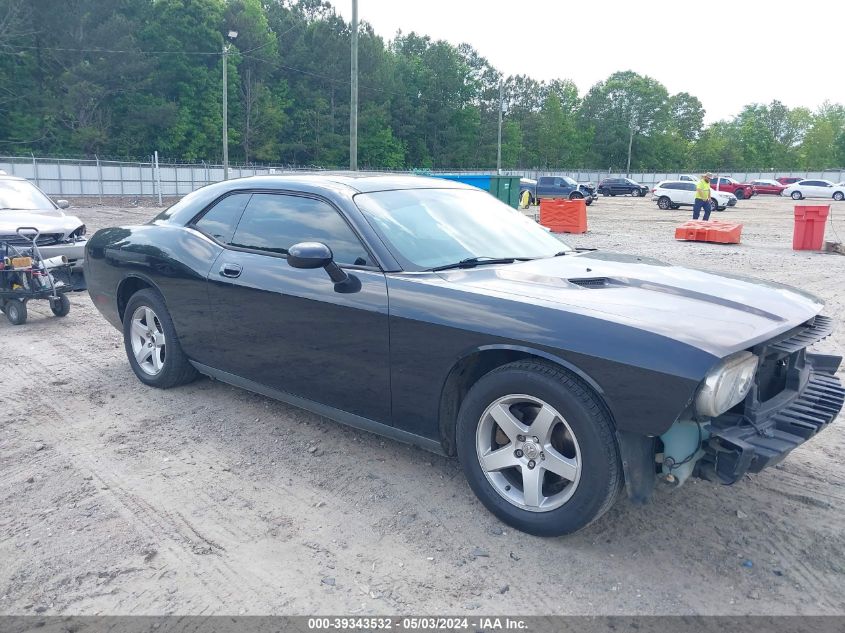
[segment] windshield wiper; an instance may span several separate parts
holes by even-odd
[[[458,268],[469,268],[484,264],[509,264],[518,261],[528,261],[535,258],[529,257],[515,257],[497,258],[485,256],[466,258],[460,261],[435,267],[428,269],[430,271],[439,271]]]

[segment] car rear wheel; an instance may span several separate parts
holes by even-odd
[[[796,191],[792,192],[791,197],[794,200],[800,200],[804,197],[800,191]]]
[[[842,193],[844,192],[835,192],[833,195],[833,199],[837,201],[841,201],[845,198],[845,194]]]
[[[486,375],[473,386],[461,406],[457,429],[458,453],[469,484],[482,503],[502,521],[525,532],[541,536],[557,536],[574,532],[593,522],[612,506],[622,486],[622,470],[611,421],[594,394],[579,381],[559,368],[537,361],[519,361],[502,367]]]
[[[584,197],[581,193],[575,192],[574,192],[570,194],[569,199],[572,200],[582,199]]]
[[[658,207],[663,210],[667,210],[671,209],[673,204],[669,198],[665,196],[661,196],[657,202]]]
[[[6,314],[7,318],[12,325],[21,325],[25,323],[27,319],[27,309],[26,304],[24,301],[16,299],[12,299],[5,302],[3,306],[3,310]]]
[[[197,373],[182,350],[173,323],[163,299],[159,293],[151,289],[144,289],[131,296],[124,313],[123,330],[125,348],[130,365],[138,378],[147,385],[162,388],[169,388],[188,383],[196,378]]]

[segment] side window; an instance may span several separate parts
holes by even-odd
[[[540,177],[538,180],[538,184],[541,185],[549,185],[554,184],[554,182],[553,178],[549,177]]]
[[[801,183],[801,184],[805,186],[823,186],[826,184],[822,182],[814,180],[808,180]]]
[[[278,194],[252,194],[231,242],[233,246],[287,255],[287,249],[294,244],[307,241],[323,242],[332,249],[335,259],[340,264],[369,265],[374,264],[363,245],[337,211],[327,203],[309,198]]]
[[[220,200],[194,223],[194,226],[206,234],[223,243],[229,243],[233,236],[236,226],[251,195],[250,193],[237,193],[225,197]]]
[[[690,191],[694,191],[698,188],[697,187],[696,183],[682,183],[681,188],[684,190]]]

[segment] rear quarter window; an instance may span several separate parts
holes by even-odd
[[[245,207],[251,196],[249,193],[236,193],[222,198],[210,208],[197,220],[193,224],[198,229],[221,243],[230,243]]]

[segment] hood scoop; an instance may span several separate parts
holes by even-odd
[[[576,278],[566,279],[569,283],[590,289],[597,289],[618,286],[621,284],[615,283],[612,279],[605,277],[592,277],[590,278]]]

